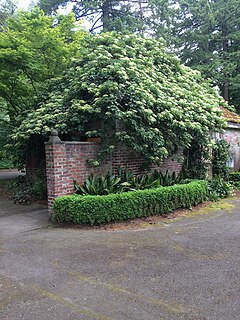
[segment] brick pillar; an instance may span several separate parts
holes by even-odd
[[[61,141],[56,130],[53,130],[50,137],[49,141],[45,142],[46,162],[46,175],[47,179],[48,201],[48,208],[50,215],[51,213],[54,199],[62,195],[69,194],[73,189],[73,184],[68,174],[66,147],[65,143]]]

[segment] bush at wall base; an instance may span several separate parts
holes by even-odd
[[[54,213],[52,217],[52,221],[57,222],[70,222],[94,225],[95,224],[107,223],[113,221],[117,221],[130,219],[138,217],[146,217],[152,215],[165,214],[179,208],[189,208],[192,206],[202,202],[208,198],[208,186],[207,181],[194,181],[187,184],[176,185],[169,187],[161,187],[156,189],[144,190],[139,190],[134,192],[130,192],[117,194],[111,194],[104,196],[84,196],[78,195],[62,196],[56,199],[54,205]]]
[[[229,181],[232,186],[237,189],[240,189],[240,173],[239,171],[237,172],[231,172],[229,175]]]
[[[213,180],[208,181],[209,199],[212,201],[216,201],[220,198],[225,198],[233,195],[233,188],[232,184],[228,181],[225,181],[222,177],[218,176],[217,176],[212,179]]]

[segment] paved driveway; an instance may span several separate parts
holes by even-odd
[[[17,178],[19,176],[23,176],[26,174],[23,172],[19,171],[15,169],[11,169],[13,170],[0,170],[0,180],[11,179]]]
[[[80,319],[145,320],[183,320],[227,320],[240,319],[240,200],[228,200],[220,206],[225,209],[205,210],[200,214],[194,214],[171,221],[170,223],[144,229],[123,231],[91,231],[75,229],[57,229],[46,227],[36,230],[29,229],[19,233],[13,232],[0,233],[0,298],[0,320],[76,320]]]
[[[14,204],[2,194],[0,188],[0,237],[2,238],[3,236],[12,235],[16,236],[19,233],[44,227],[48,224],[48,213],[46,207],[39,205],[28,206],[22,205],[18,205]],[[17,170],[12,170],[10,171],[0,171],[0,185],[5,184],[12,179],[16,178],[20,175],[25,175]]]

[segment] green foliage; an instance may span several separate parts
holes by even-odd
[[[117,170],[117,175],[120,179],[121,184],[122,183],[126,182],[130,182],[134,177],[134,176],[133,172],[128,169],[127,167],[123,168],[124,167],[119,166]]]
[[[12,17],[8,18],[3,30],[0,34],[0,62],[1,66],[0,75],[0,94],[6,104],[0,104],[0,108],[4,108],[12,121],[23,112],[28,112],[35,107],[34,105],[37,101],[38,97],[46,87],[47,80],[57,76],[69,65],[71,58],[76,52],[76,45],[75,40],[78,41],[82,36],[82,32],[79,36],[79,31],[73,32],[74,24],[74,19],[73,15],[59,17],[59,23],[53,28],[54,21],[52,17],[45,16],[41,10],[36,7],[29,12],[19,11]]]
[[[102,25],[105,30],[114,30],[122,32],[140,32],[147,35],[147,32],[157,39],[164,38],[168,48],[180,56],[184,63],[202,72],[206,78],[211,78],[214,82],[221,90],[224,97],[237,107],[239,107],[240,60],[239,55],[240,47],[239,43],[240,21],[240,13],[239,0],[219,0],[215,1],[203,0],[198,1],[188,0],[149,0],[145,1],[127,0],[129,1],[113,0],[104,1],[98,0],[77,0],[73,1],[57,0],[39,0],[41,6],[47,13],[57,9],[61,4],[74,3],[74,9],[77,19],[90,19],[90,31],[95,32],[101,30]]]
[[[222,177],[216,177],[214,178],[208,182],[209,198],[210,200],[215,201],[220,198],[225,198],[231,196],[233,193],[233,188],[231,184],[223,179]]]
[[[119,167],[118,170],[117,176],[108,173],[104,176],[97,177],[92,174],[84,183],[82,187],[74,180],[74,186],[76,194],[87,195],[105,195],[113,193],[119,193],[123,192],[141,190],[146,189],[157,188],[161,186],[171,186],[178,183],[182,183],[182,174],[177,175],[175,172],[171,173],[167,171],[164,173],[156,170],[151,174],[135,175],[134,177],[133,173],[126,168]]]
[[[208,143],[207,145],[207,141],[210,142],[210,140],[206,138],[206,141],[204,141],[197,139],[194,141],[190,148],[185,151],[185,160],[183,166],[183,175],[185,178],[196,179],[206,179],[208,171],[208,164],[210,160],[210,149]]]
[[[9,132],[8,128],[0,123],[0,169],[9,169],[14,167],[10,156],[7,152],[5,148],[5,146]],[[0,121],[5,118],[0,116]]]
[[[107,223],[111,221],[124,220],[140,217],[144,217],[159,214],[165,214],[179,208],[188,208],[205,200],[208,196],[207,181],[195,181],[185,185],[185,184],[146,190],[139,190],[134,192],[130,192],[118,194],[112,194],[104,196],[83,196],[79,195],[63,196],[56,199],[54,206],[54,214],[51,220],[58,222],[71,222],[89,224],[96,224]]]
[[[240,172],[230,172],[229,175],[229,181],[233,181],[240,182]]]
[[[1,159],[1,151],[0,154],[0,170],[3,169],[10,169],[14,168],[14,165],[11,160],[6,159],[5,156]]]
[[[88,20],[89,30],[91,32],[95,32],[99,30],[110,31],[114,30],[120,32],[124,32],[127,30],[131,32],[136,32],[143,31],[144,27],[144,20],[143,15],[147,8],[146,5],[147,1],[141,2],[133,0],[109,0],[105,1],[99,0],[79,0],[75,1],[57,0],[40,0],[39,3],[40,7],[47,13],[51,13],[57,10],[61,6],[67,3],[74,3],[73,11],[74,11],[77,20],[83,19]]]
[[[0,115],[4,114],[4,119],[0,118],[0,127],[8,127],[9,132],[5,142],[13,142],[9,135],[13,129],[18,127],[21,123],[37,106],[39,100],[45,99],[46,90],[49,80],[58,76],[69,67],[73,56],[77,56],[79,44],[83,36],[84,32],[76,25],[74,15],[51,17],[45,16],[43,12],[39,8],[35,7],[30,12],[18,11],[12,16],[5,20],[0,37]],[[17,158],[19,157],[19,150],[25,150],[25,145],[21,145],[19,149],[16,145],[9,150],[13,151]]]
[[[240,29],[240,11],[239,0],[221,0],[215,1],[203,0],[199,1],[185,0],[178,0],[175,6],[169,6],[168,12],[172,11],[173,15],[171,21],[171,33],[172,37],[170,41],[178,54],[187,65],[202,72],[207,78],[211,78],[221,89],[223,97],[228,100],[237,107],[239,107],[240,95],[240,80],[239,82],[240,61],[239,57],[240,51],[239,37]],[[173,1],[169,0],[168,3],[173,3]]]
[[[34,177],[33,176],[31,181],[27,180],[25,176],[20,176],[16,179],[8,183],[8,189],[12,194],[12,196],[13,202],[17,204],[30,205],[32,202],[40,200],[46,200],[47,198],[47,193],[46,180],[44,176],[43,176],[41,172],[39,172]]]
[[[230,172],[228,178],[229,181],[231,185],[235,188],[240,189],[240,172]]]
[[[5,22],[8,17],[13,15],[17,8],[13,1],[9,0],[1,0],[0,3],[0,28],[1,30],[5,23]]]
[[[228,179],[229,175],[229,170],[230,170],[227,164],[231,158],[230,148],[230,144],[226,141],[222,139],[216,142],[213,148],[213,155],[212,166],[213,176],[219,176],[226,180]]]
[[[181,183],[181,181],[183,180],[183,176],[180,172],[180,174],[176,174],[176,172],[169,173],[167,169],[165,172],[157,171],[159,170],[154,170],[153,174],[152,176],[154,181],[157,180],[159,180],[160,185],[163,186],[171,186],[175,184]]]
[[[217,130],[226,124],[219,107],[223,102],[217,92],[212,88],[208,82],[204,81],[199,73],[181,65],[177,58],[167,53],[160,42],[152,39],[147,39],[133,35],[123,35],[115,33],[105,33],[98,36],[87,36],[79,52],[80,58],[76,60],[74,65],[68,70],[64,76],[51,84],[48,95],[40,105],[38,109],[32,112],[16,131],[13,138],[19,141],[27,141],[32,134],[48,134],[51,128],[55,128],[61,133],[74,134],[77,130],[89,136],[93,135],[101,137],[103,150],[111,152],[118,141],[125,144],[136,153],[143,155],[149,162],[158,163],[181,147],[188,147],[196,137],[204,144],[211,129]]]
[[[122,176],[120,186],[122,187],[122,191],[132,191],[139,190],[156,188],[175,185],[176,184],[181,183],[182,179],[182,175],[181,174],[177,175],[175,172],[169,173],[168,171],[164,172],[161,172],[156,170],[151,174],[136,175],[136,176],[130,173],[125,169],[127,173],[126,175],[124,172],[123,178]]]
[[[120,186],[119,181],[120,183],[120,178],[113,176],[108,173],[107,175],[99,177],[92,175],[85,181],[83,186],[78,185],[76,181],[74,181],[74,187],[77,194],[87,195],[105,195],[118,192],[120,190]]]

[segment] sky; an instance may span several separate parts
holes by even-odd
[[[28,9],[28,7],[31,3],[32,2],[36,3],[38,1],[36,0],[31,1],[33,0],[17,0],[19,1],[15,1],[18,2],[19,5],[18,6],[23,9]]]
[[[26,9],[28,9],[30,4],[33,4],[31,3],[35,4],[39,1],[37,0],[19,0],[15,1],[17,5],[18,2],[18,7],[25,10]],[[62,13],[67,13],[71,10],[71,6],[68,7],[70,8],[64,9],[61,11],[59,12]]]

